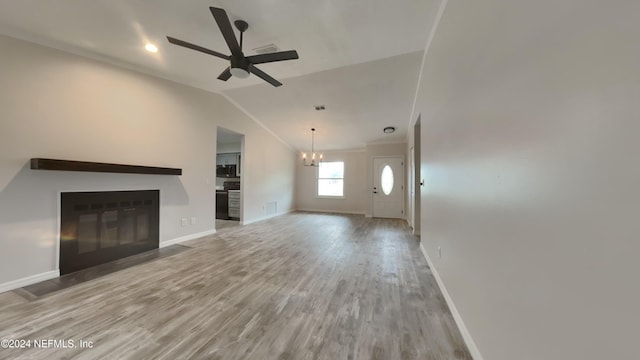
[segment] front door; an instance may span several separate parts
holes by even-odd
[[[402,218],[404,207],[404,193],[403,185],[404,181],[403,160],[402,156],[395,156],[393,157],[373,157],[373,207],[372,216],[382,218]]]

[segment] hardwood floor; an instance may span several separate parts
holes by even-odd
[[[20,298],[15,292],[0,294],[0,339],[43,339],[91,341],[93,348],[56,348],[0,349],[0,358],[150,359],[471,359],[452,318],[413,236],[402,220],[368,219],[361,216],[301,213],[293,213],[250,225],[223,229],[214,235],[182,244],[193,248],[177,254],[120,271],[28,301]]]
[[[216,219],[215,222],[215,226],[218,231],[226,228],[240,226],[240,222],[237,220],[228,220]]]

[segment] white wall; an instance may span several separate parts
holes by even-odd
[[[366,168],[368,159],[364,150],[357,151],[341,151],[323,152],[324,161],[343,161],[345,165],[344,198],[335,199],[325,198],[317,198],[317,168],[308,167],[304,167],[300,156],[296,162],[296,182],[297,186],[296,193],[296,206],[297,210],[365,214],[366,210],[366,189],[364,185],[367,181],[366,172]]]
[[[528,1],[490,0],[479,2],[450,0],[424,63],[414,119],[421,113],[422,163],[426,185],[422,199],[421,241],[483,358],[492,360],[621,359],[637,358],[640,251],[640,169],[637,158],[640,154],[640,47],[638,43],[640,3],[633,1]],[[442,259],[437,258],[437,248],[442,246]]]
[[[245,168],[243,172],[245,184],[243,210],[246,223],[266,217],[265,204],[270,201],[277,201],[280,212],[290,210],[293,205],[294,165],[295,156],[292,151],[269,134],[221,96],[22,41],[0,36],[0,52],[2,56],[0,67],[0,228],[0,286],[32,276],[57,270],[56,244],[59,191],[79,191],[123,189],[161,189],[160,240],[164,242],[214,230],[216,128],[220,126],[245,135]],[[183,176],[127,175],[29,170],[28,160],[33,157],[40,157],[183,168]],[[182,217],[197,217],[197,224],[180,227]]]
[[[225,144],[218,143],[217,146],[217,153],[232,153],[241,152],[241,142],[236,142],[238,143],[223,143]]]
[[[361,150],[323,152],[325,161],[345,161],[345,172],[344,199],[317,198],[316,194],[317,188],[317,169],[303,166],[301,158],[297,158],[296,173],[296,210],[363,214],[371,217],[372,209],[372,157],[377,156],[406,156],[406,143],[394,143],[392,144],[368,144],[365,149]]]

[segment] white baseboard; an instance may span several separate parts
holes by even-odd
[[[12,290],[44,281],[59,277],[60,273],[59,269],[38,274],[15,280],[0,284],[0,293]]]
[[[310,209],[297,209],[297,211],[306,212],[328,213],[340,214],[344,214],[365,215],[365,213],[361,212],[350,211],[330,210]]]
[[[264,217],[252,219],[240,222],[241,225],[246,225],[269,219],[278,216],[290,213],[296,211],[295,209],[289,209],[289,210],[282,212],[280,212],[264,216]]]
[[[468,349],[474,360],[484,360],[461,317],[461,316],[447,290],[425,249],[422,242],[420,244],[420,250],[427,261],[430,268],[444,297],[447,304],[458,327]]]
[[[162,248],[172,245],[206,236],[212,235],[216,233],[216,229],[211,229],[213,230],[208,230],[203,232],[192,234],[177,238],[160,242],[159,247]]]

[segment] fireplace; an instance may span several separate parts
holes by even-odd
[[[66,274],[135,254],[158,248],[159,244],[159,190],[144,190],[138,191],[76,192],[62,192],[61,197],[60,256],[60,274]]]

